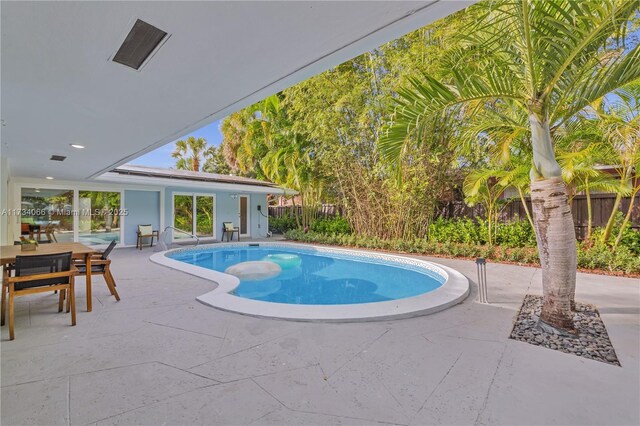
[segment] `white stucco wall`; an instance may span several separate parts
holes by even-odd
[[[0,157],[0,212],[3,214],[0,214],[0,244],[11,244],[13,237],[9,232],[10,228],[9,225],[9,221],[16,220],[13,216],[9,216],[6,211],[9,207],[9,179],[10,173],[8,160],[4,157]]]

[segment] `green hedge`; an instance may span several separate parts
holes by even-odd
[[[429,225],[429,240],[434,242],[445,243],[450,242],[481,245],[488,243],[488,227],[486,221],[479,219],[473,220],[468,218],[456,219],[448,219],[438,218]],[[536,243],[535,232],[527,220],[504,223],[500,223],[495,226],[495,245],[512,248],[521,247],[535,247]]]
[[[285,235],[288,239],[303,242],[346,246],[432,255],[473,258],[482,257],[499,262],[513,262],[523,264],[540,264],[536,247],[516,247],[496,246],[459,242],[440,242],[417,238],[413,240],[384,240],[374,237],[359,236],[352,234],[334,234],[319,233],[311,231],[306,233],[300,229],[289,230]],[[597,269],[630,274],[640,274],[640,257],[633,255],[627,247],[619,247],[613,254],[607,246],[600,244],[591,247],[579,242],[578,247],[578,267],[586,269]]]
[[[269,217],[269,227],[270,231],[277,233],[284,233],[288,231],[297,227],[296,221],[294,217],[286,216],[280,217]]]
[[[351,228],[347,219],[339,216],[329,218],[317,219],[311,223],[310,229],[315,232],[326,233],[347,234],[351,233]],[[279,233],[284,233],[290,230],[298,228],[294,217],[286,216],[278,217],[269,217],[269,227],[272,232]]]
[[[319,233],[334,234],[351,234],[351,229],[350,224],[346,218],[339,216],[334,217],[321,219],[316,220],[311,223],[310,229],[315,232]]]

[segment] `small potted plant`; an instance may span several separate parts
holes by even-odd
[[[36,240],[30,239],[21,239],[21,251],[34,251],[37,249],[38,243]]]

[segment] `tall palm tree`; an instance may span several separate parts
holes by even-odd
[[[175,149],[171,156],[176,159],[176,167],[179,169],[194,171],[200,171],[201,169],[200,165],[204,163],[205,159],[209,156],[215,154],[215,148],[211,147],[207,148],[207,143],[205,138],[197,138],[190,136],[185,140],[178,140],[175,144]]]
[[[407,88],[399,90],[394,120],[378,143],[381,154],[392,165],[398,166],[408,145],[424,141],[434,117],[455,111],[461,119],[468,119],[489,106],[496,107],[505,102],[514,102],[528,115],[532,150],[531,185],[532,207],[541,264],[544,299],[540,325],[567,331],[574,331],[572,309],[575,292],[576,268],[576,246],[573,221],[561,169],[555,157],[551,129],[575,115],[595,100],[640,77],[640,48],[624,49],[624,36],[630,17],[638,12],[638,0],[581,1],[577,0],[537,1],[519,0],[499,2],[483,2],[469,9],[479,15],[463,33],[464,45],[452,53],[447,65],[449,78],[443,82],[427,74],[421,79],[411,78]]]

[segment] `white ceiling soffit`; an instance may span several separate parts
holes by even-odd
[[[469,5],[467,1],[375,2],[87,2],[4,2],[0,3],[1,23],[1,155],[10,159],[12,176],[54,177],[58,179],[82,179],[94,177],[272,94]],[[170,35],[138,72],[110,60],[138,18],[166,32]],[[68,156],[64,162],[49,161],[52,154]],[[84,150],[72,149],[69,144],[86,145]]]
[[[107,172],[96,178],[96,181],[121,185],[142,185],[150,187],[160,187],[183,188],[189,191],[193,191],[198,189],[209,190],[213,190],[237,193],[254,193],[278,195],[294,195],[299,192],[284,187],[276,186],[269,187],[260,185],[238,184],[215,182],[208,182],[166,178],[150,176],[124,175],[112,172]]]

